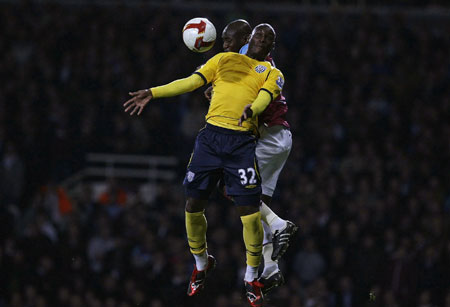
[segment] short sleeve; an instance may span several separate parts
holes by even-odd
[[[224,54],[225,53],[219,53],[211,58],[203,65],[196,71],[194,73],[198,74],[202,77],[205,82],[205,84],[212,82],[215,78],[218,66],[220,60]]]
[[[261,89],[266,91],[271,95],[272,99],[272,100],[278,96],[279,96],[284,85],[284,77],[280,70],[276,69],[278,68],[273,68],[270,72],[267,79],[266,80]]]

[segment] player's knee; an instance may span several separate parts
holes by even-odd
[[[237,206],[238,212],[240,216],[242,216],[252,214],[259,211],[260,203],[260,194],[253,194],[249,195],[237,195],[233,196],[234,201]]]
[[[259,212],[259,206],[237,206],[238,212],[240,216],[244,216],[249,215],[254,213]]]
[[[190,213],[199,212],[204,210],[206,206],[207,200],[196,199],[194,198],[188,197],[186,203],[185,210]]]
[[[265,195],[264,192],[261,196],[261,200],[268,206],[270,206],[272,198],[272,197],[268,195]]]

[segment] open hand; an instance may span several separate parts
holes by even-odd
[[[141,114],[143,109],[153,97],[152,94],[151,90],[147,89],[144,90],[140,90],[135,92],[130,92],[129,95],[133,97],[124,103],[123,105],[125,109],[124,111],[127,112],[131,110],[130,115],[134,115],[137,111],[137,115]]]

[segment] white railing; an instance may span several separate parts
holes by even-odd
[[[124,179],[137,180],[143,183],[169,182],[175,180],[177,175],[176,168],[178,165],[178,161],[175,157],[169,156],[133,155],[126,155],[102,153],[91,153],[86,155],[86,167],[63,181],[62,185],[66,188],[70,189],[82,181],[89,180],[105,181],[110,178],[119,179]]]

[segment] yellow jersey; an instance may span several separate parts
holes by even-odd
[[[241,130],[245,131],[257,129],[257,117],[243,121],[242,127],[238,126],[238,121],[241,116],[245,106],[252,103],[258,95],[259,91],[263,90],[269,93],[272,99],[279,95],[284,84],[284,78],[280,70],[272,66],[269,62],[256,60],[241,54],[230,52],[216,54],[195,72],[202,77],[206,84],[211,82],[214,90],[206,118],[206,122],[216,126],[234,130]]]

